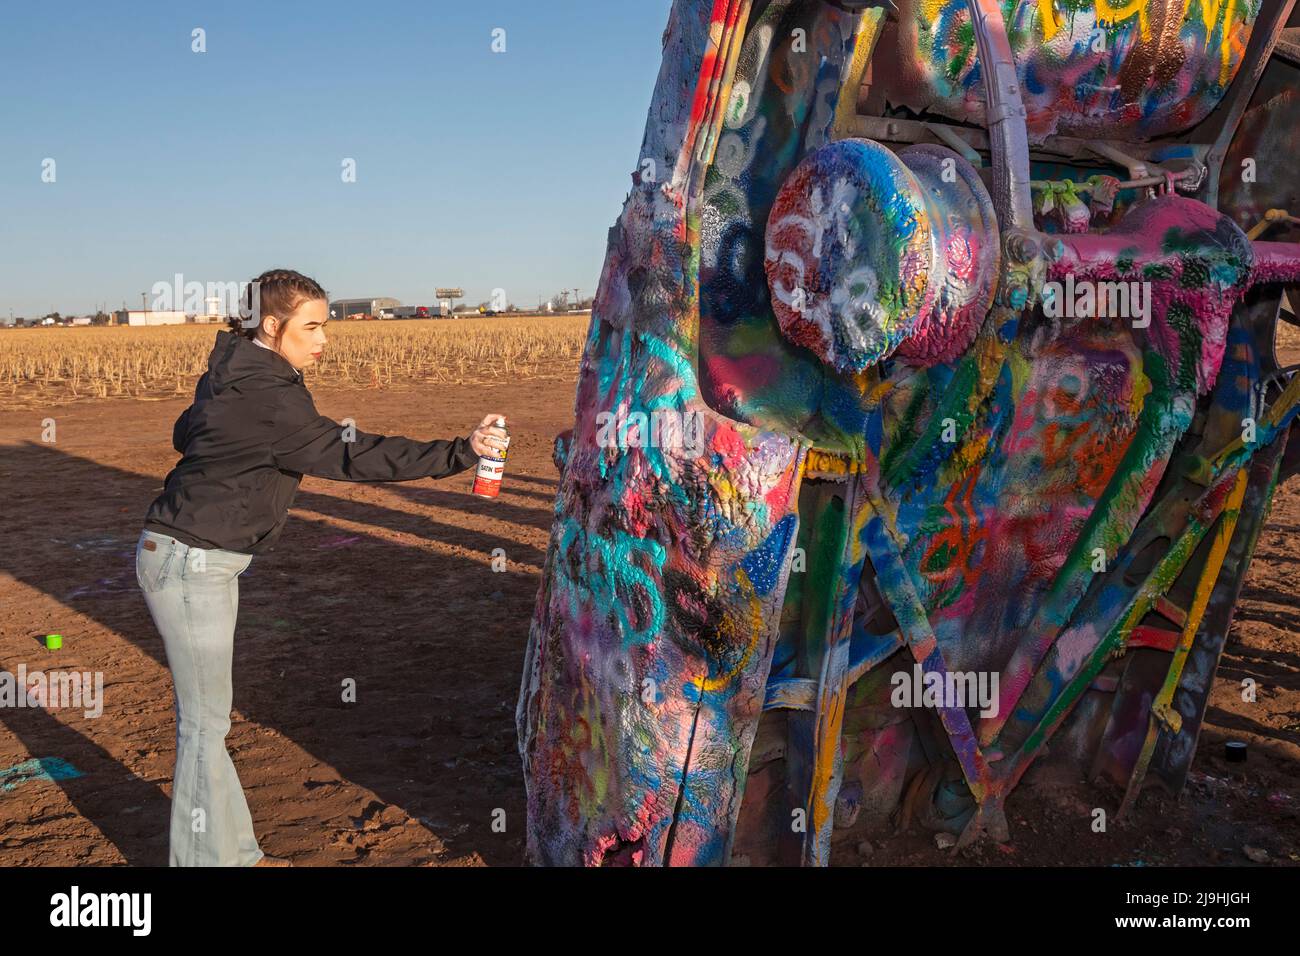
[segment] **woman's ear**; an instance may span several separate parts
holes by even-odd
[[[271,341],[274,341],[279,327],[279,320],[273,315],[266,315],[262,317],[260,329],[263,335]]]

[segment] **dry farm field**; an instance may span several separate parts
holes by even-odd
[[[307,384],[370,387],[429,384],[472,384],[518,377],[551,378],[572,375],[588,328],[588,315],[563,315],[405,321],[332,322],[326,327],[330,342],[322,361],[306,375]],[[224,325],[197,325],[141,327],[38,328],[6,330],[0,333],[0,407],[29,407],[59,404],[79,399],[112,397],[159,398],[192,393],[194,379],[204,371],[216,334]]]

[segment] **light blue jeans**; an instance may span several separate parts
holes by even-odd
[[[265,855],[257,844],[244,792],[224,741],[231,727],[233,642],[238,605],[238,577],[248,568],[253,556],[224,550],[193,548],[171,537],[143,529],[136,550],[137,581],[162,639],[173,680],[177,737],[169,841],[171,866],[252,866]]]

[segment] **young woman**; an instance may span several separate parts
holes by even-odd
[[[505,417],[490,413],[469,437],[425,442],[349,429],[318,413],[300,372],[318,360],[326,343],[327,297],[318,283],[295,271],[274,269],[251,283],[243,308],[253,317],[243,329],[219,332],[205,372],[197,383],[194,402],[174,424],[173,445],[183,457],[167,477],[163,493],[150,505],[136,552],[137,579],[164,644],[174,684],[177,742],[170,829],[170,865],[288,865],[288,861],[266,856],[257,844],[244,794],[225,744],[232,704],[232,657],[240,575],[278,540],[302,474],[354,482],[404,481],[453,475],[474,465],[482,454],[504,448],[505,432],[494,424]]]

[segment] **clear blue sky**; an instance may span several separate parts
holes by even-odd
[[[475,303],[499,286],[521,307],[565,287],[593,294],[608,234],[629,189],[659,62],[671,0],[397,0],[285,2],[146,0],[64,3],[4,3],[0,17],[0,315],[85,314],[99,305],[140,307],[140,293],[180,272],[191,282],[247,281],[268,267],[298,268],[319,280],[333,297],[394,296],[409,304],[427,304],[438,285],[461,285]],[[357,183],[340,181],[345,156],[357,161]],[[191,52],[191,30],[205,29],[207,53]],[[57,183],[40,181],[44,159],[56,160]],[[506,53],[492,53],[492,30],[505,29]]]

